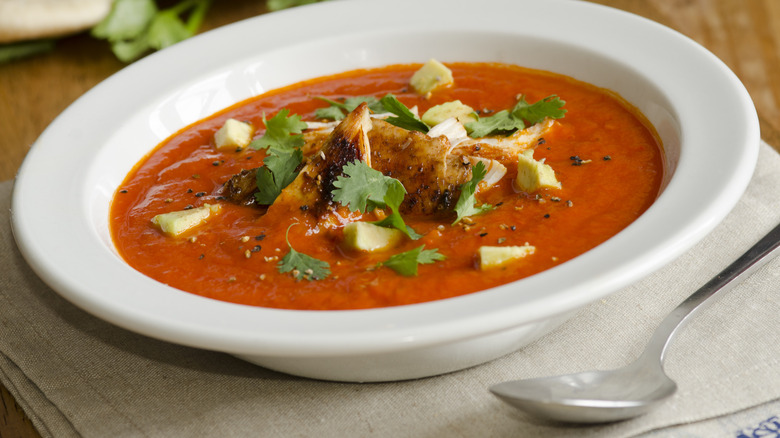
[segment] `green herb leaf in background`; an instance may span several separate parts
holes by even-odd
[[[188,0],[182,1],[167,9],[161,11],[153,0],[115,0],[107,17],[92,29],[91,33],[94,37],[107,40],[111,44],[112,50],[119,60],[126,62],[132,62],[152,50],[159,50],[193,36],[201,25],[211,0]],[[187,16],[186,21],[181,18]]]

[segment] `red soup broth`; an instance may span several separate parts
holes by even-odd
[[[420,65],[399,65],[349,72],[302,82],[254,97],[187,127],[165,140],[137,165],[120,186],[110,208],[110,226],[116,248],[129,265],[153,279],[183,291],[222,301],[265,307],[308,310],[356,309],[395,306],[444,299],[484,290],[529,276],[568,261],[609,239],[641,215],[658,196],[664,171],[661,144],[650,123],[634,108],[613,93],[561,75],[502,64],[451,63],[455,85],[421,97],[409,88],[409,79]],[[262,136],[264,114],[268,119],[284,108],[308,121],[316,120],[315,110],[328,104],[314,97],[383,96],[390,92],[409,107],[417,106],[421,114],[432,106],[457,99],[478,111],[511,109],[521,93],[530,103],[555,94],[565,101],[566,114],[536,148],[534,158],[552,166],[563,188],[524,193],[512,188],[517,166],[507,165],[508,172],[498,184],[477,195],[479,201],[496,205],[494,210],[452,227],[455,216],[445,218],[403,217],[408,225],[424,236],[418,241],[407,240],[392,250],[376,253],[356,253],[342,248],[342,229],[317,227],[305,211],[291,210],[287,221],[269,220],[258,207],[236,205],[220,199],[221,186],[239,171],[263,166],[263,150],[216,150],[213,135],[229,117],[250,122],[258,129],[254,137]],[[222,212],[207,223],[175,238],[164,235],[151,221],[155,215],[206,204],[222,204]],[[296,250],[329,263],[331,275],[321,280],[300,280],[279,272],[278,263],[289,250],[284,236],[291,224],[299,222],[288,230],[289,243]],[[530,256],[500,268],[483,271],[477,268],[476,254],[480,245],[503,246],[532,244],[537,250]],[[446,260],[420,265],[417,276],[406,277],[378,264],[392,255],[424,245],[426,249],[437,248]]]

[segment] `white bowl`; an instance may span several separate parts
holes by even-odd
[[[378,381],[416,378],[463,369],[517,350],[561,323],[577,309],[634,282],[676,258],[718,224],[740,198],[754,170],[760,139],[756,113],[747,92],[732,72],[711,53],[671,29],[623,12],[579,1],[461,0],[379,0],[327,2],[266,15],[230,25],[191,39],[134,63],[85,94],[52,123],[32,148],[17,177],[12,208],[15,237],[27,261],[46,283],[72,303],[114,324],[148,336],[190,346],[230,353],[265,367],[301,376],[344,381]],[[641,110],[657,128],[665,147],[668,174],[663,192],[645,214],[616,236],[587,253],[548,271],[493,289],[436,302],[368,310],[311,312],[259,308],[211,300],[165,286],[131,269],[116,253],[108,231],[108,208],[113,194],[131,168],[162,140],[183,127],[248,97],[300,80],[357,68],[424,61],[433,56],[442,61],[496,61],[557,72],[615,91]]]

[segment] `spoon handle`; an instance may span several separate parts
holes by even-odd
[[[730,290],[739,282],[734,280],[742,280],[764,265],[771,259],[770,255],[776,255],[776,251],[780,245],[780,225],[778,225],[741,256],[717,275],[686,299],[661,322],[651,338],[643,355],[647,357],[659,357],[662,363],[667,348],[676,333],[678,328],[710,298],[716,295],[721,295]]]

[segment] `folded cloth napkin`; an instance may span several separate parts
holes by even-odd
[[[554,332],[518,352],[472,369],[420,380],[378,384],[350,384],[308,380],[266,370],[224,354],[184,347],[144,337],[105,323],[64,301],[31,272],[15,247],[9,224],[10,181],[0,186],[0,381],[10,390],[43,436],[121,437],[126,436],[271,436],[481,437],[490,436],[621,437],[645,433],[651,436],[746,436],[779,423],[780,403],[771,402],[780,398],[780,341],[780,301],[776,287],[780,282],[780,257],[697,315],[678,336],[667,355],[666,370],[679,386],[678,393],[654,412],[634,420],[602,426],[570,426],[535,420],[501,402],[486,390],[491,384],[513,379],[620,366],[636,358],[659,321],[683,299],[734,260],[780,220],[780,156],[763,143],[758,168],[747,191],[729,217],[698,245],[668,266],[636,284],[587,307]]]

